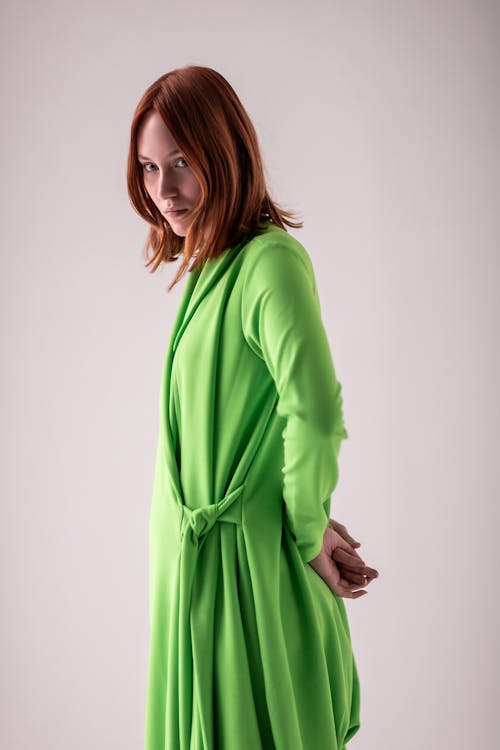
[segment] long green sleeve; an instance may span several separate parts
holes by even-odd
[[[282,241],[279,237],[265,237],[260,245],[256,243],[247,265],[242,296],[242,322],[244,336],[252,350],[263,359],[274,381],[278,394],[277,413],[286,420],[283,432],[284,447],[283,492],[288,523],[304,563],[314,559],[321,551],[324,533],[329,521],[331,495],[338,481],[338,457],[341,441],[349,436],[343,422],[341,385],[337,380],[327,337],[322,318],[314,271],[309,255],[299,242]]]

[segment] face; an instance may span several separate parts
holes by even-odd
[[[198,204],[201,193],[201,189],[197,178],[179,149],[170,132],[157,112],[152,111],[145,119],[138,133],[138,157],[142,167],[143,179],[145,188],[158,209],[165,217],[175,234],[184,238],[191,222],[191,217],[186,215]]]

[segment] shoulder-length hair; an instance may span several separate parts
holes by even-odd
[[[264,231],[267,222],[271,221],[287,231],[285,225],[296,228],[303,227],[303,222],[294,221],[294,213],[285,210],[272,200],[268,191],[256,131],[238,96],[225,78],[213,69],[200,66],[185,66],[166,73],[148,87],[137,106],[132,122],[127,171],[128,194],[134,209],[151,225],[144,249],[147,267],[151,266],[151,274],[163,263],[173,262],[183,253],[183,260],[175,277],[168,287],[169,292],[184,274],[192,258],[196,254],[191,270],[209,258],[216,258],[225,248],[235,245],[248,233]],[[137,140],[139,130],[145,118],[152,111],[159,113],[179,148],[185,155],[200,184],[200,200],[193,213],[193,219],[184,238],[176,235],[145,189],[142,166],[138,159]]]

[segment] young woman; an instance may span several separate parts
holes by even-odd
[[[255,129],[234,90],[220,74],[207,67],[187,66],[165,74],[147,89],[138,105],[132,123],[127,179],[131,203],[150,226],[146,252],[151,269],[182,258],[169,291],[185,272],[187,279],[170,335],[161,386],[159,436],[150,519],[150,640],[145,737],[145,750],[341,750],[359,728],[360,689],[343,598],[358,598],[378,572],[365,565],[344,525],[330,519],[330,496],[337,483],[339,444],[348,436],[343,422],[341,387],[337,380],[322,319],[312,262],[304,247],[284,228],[302,226],[272,200],[266,186]]]

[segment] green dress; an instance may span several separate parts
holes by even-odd
[[[322,317],[312,262],[304,247],[285,230],[269,222],[263,232],[251,234],[199,268],[189,272],[170,337],[162,379],[159,435],[150,519],[150,634],[145,731],[145,750],[341,750],[359,728],[360,689],[343,599],[334,594],[308,562],[319,554],[330,515],[331,494],[337,484],[339,443],[348,436],[343,422],[341,386],[336,377]]]

